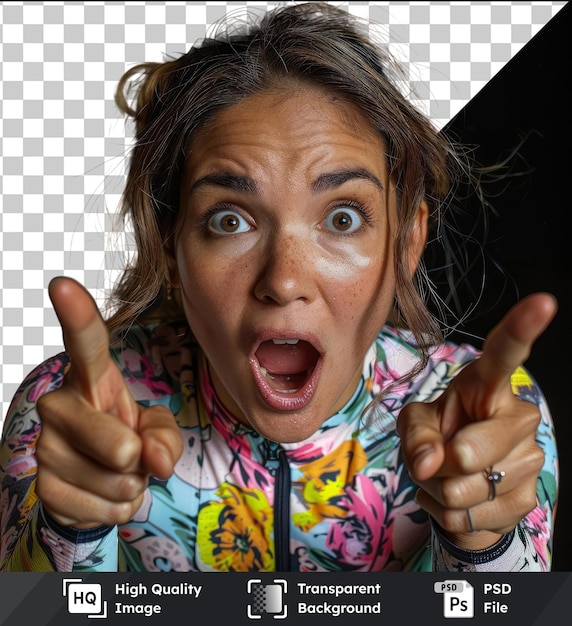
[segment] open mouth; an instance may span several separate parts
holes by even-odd
[[[257,384],[266,402],[275,408],[282,410],[292,410],[301,408],[307,404],[311,399],[315,390],[321,356],[317,349],[309,342],[298,338],[274,338],[260,343],[254,354],[251,364]]]

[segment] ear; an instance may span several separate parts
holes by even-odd
[[[418,266],[426,244],[428,231],[428,223],[429,209],[425,200],[423,200],[418,208],[410,238],[409,247],[409,268],[410,276],[412,278]]]

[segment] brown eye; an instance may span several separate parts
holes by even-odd
[[[237,213],[225,211],[215,214],[209,221],[209,228],[218,234],[226,235],[227,234],[234,234],[246,232],[250,229],[250,225],[248,223],[242,216]]]
[[[348,207],[341,207],[333,210],[328,216],[325,221],[326,228],[335,232],[346,233],[352,233],[359,229],[363,223],[363,219],[358,211]]]
[[[336,229],[345,231],[351,228],[353,221],[350,215],[346,213],[341,212],[336,214],[333,218],[333,224]]]

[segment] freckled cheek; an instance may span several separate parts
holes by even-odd
[[[193,308],[194,303],[203,303],[216,301],[217,297],[220,297],[221,287],[218,279],[225,276],[224,267],[215,260],[207,261],[200,257],[196,258],[190,258],[184,254],[180,254],[177,258],[178,271],[180,280],[180,286],[187,305]]]
[[[249,283],[244,278],[246,271],[237,271],[237,265],[228,264],[220,259],[211,259],[207,262],[190,263],[180,269],[181,289],[184,309],[189,323],[195,334],[210,345],[228,341],[228,333],[234,333],[241,318],[241,313],[248,298]]]
[[[371,266],[371,260],[365,257],[354,258],[350,263],[346,259],[331,257],[333,258],[318,258],[315,263],[315,269],[319,276],[331,282],[343,284],[351,284],[365,271]]]
[[[340,251],[338,254],[319,255],[313,260],[316,272],[322,278],[345,288],[359,284],[377,284],[388,272],[388,265],[387,258],[375,251],[369,254],[353,249]]]
[[[323,285],[327,285],[326,291],[338,318],[343,319],[348,323],[355,323],[360,335],[377,334],[378,330],[385,322],[391,306],[395,286],[394,275],[391,265],[385,256],[377,254],[367,255],[354,253],[349,259],[346,257],[329,260],[321,259],[316,265],[316,269],[320,274]],[[349,326],[346,332],[351,333]]]

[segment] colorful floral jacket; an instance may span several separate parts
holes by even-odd
[[[61,527],[47,516],[34,493],[36,468],[35,445],[42,426],[34,406],[39,395],[60,386],[68,360],[65,352],[52,358],[31,373],[19,388],[6,417],[0,452],[1,509],[0,514],[1,543],[0,566],[4,571],[345,571],[541,571],[550,569],[553,520],[557,496],[557,455],[551,418],[543,395],[525,371],[519,368],[513,377],[513,393],[540,406],[542,417],[537,438],[545,453],[545,463],[538,480],[537,506],[512,532],[487,551],[467,552],[449,543],[415,501],[415,487],[403,462],[395,423],[401,408],[406,402],[432,400],[444,390],[453,376],[479,353],[469,346],[446,343],[433,354],[430,364],[412,383],[396,385],[369,418],[363,412],[381,389],[411,369],[418,356],[410,334],[387,325],[365,357],[362,380],[348,404],[325,422],[319,431],[301,443],[276,445],[235,421],[217,400],[203,355],[178,324],[135,327],[112,352],[136,400],[144,405],[164,404],[176,415],[185,448],[172,476],[168,481],[151,480],[140,509],[128,524],[85,530]]]

